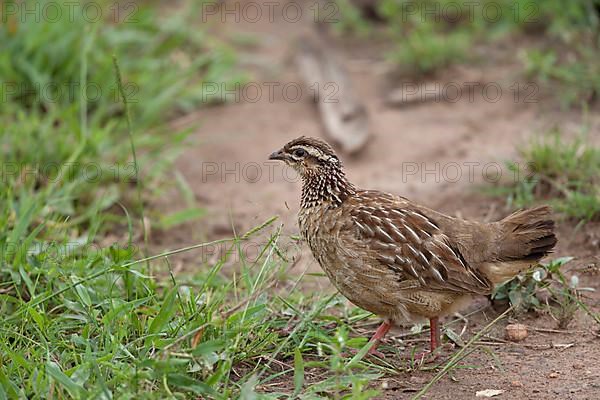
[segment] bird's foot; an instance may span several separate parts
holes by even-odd
[[[437,352],[428,350],[417,353],[417,354],[414,355],[414,361],[420,363],[418,364],[426,363],[430,363],[435,361],[439,356]]]
[[[418,353],[414,355],[413,360],[422,363],[430,363],[435,361],[441,356],[444,351],[452,350],[454,349],[454,345],[450,343],[445,343],[447,344],[438,345],[435,349],[431,350],[426,350]]]
[[[388,320],[384,320],[371,338],[369,342],[373,343],[371,347],[367,353],[369,355],[373,355],[380,358],[385,358],[385,355],[377,350],[377,348],[382,340],[391,328],[391,322]],[[353,349],[349,350],[355,354],[359,351]]]
[[[375,356],[382,359],[385,359],[385,354],[377,350],[376,346],[375,345],[366,353],[369,355]]]

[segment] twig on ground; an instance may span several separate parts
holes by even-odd
[[[527,329],[538,332],[551,333],[556,333],[573,334],[577,334],[586,333],[585,331],[577,330],[563,330],[544,328],[539,328],[527,325],[526,324]]]

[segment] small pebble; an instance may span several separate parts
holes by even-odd
[[[523,387],[523,383],[520,381],[516,380],[511,382],[511,386],[516,387]]]
[[[548,376],[548,378],[558,378],[559,374],[556,372],[551,372]]]
[[[527,327],[522,324],[510,324],[505,327],[505,335],[507,339],[511,341],[518,342],[524,340],[528,335]]]

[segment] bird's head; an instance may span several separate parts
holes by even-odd
[[[301,176],[303,180],[303,186],[301,200],[301,207],[306,208],[319,205],[325,202],[330,205],[340,205],[347,198],[355,193],[355,188],[345,177],[341,162],[330,145],[319,139],[304,137],[300,137],[289,142],[279,150],[270,155],[269,160],[281,160],[295,169]]]
[[[292,167],[304,178],[313,177],[333,171],[341,171],[342,164],[333,149],[328,143],[319,139],[302,136],[287,143],[279,150],[272,153],[269,157],[270,160],[281,160]]]

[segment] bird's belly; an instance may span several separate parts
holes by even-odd
[[[377,276],[369,275],[356,270],[350,266],[339,263],[325,261],[320,264],[332,283],[340,293],[358,307],[379,315],[387,315],[393,312],[397,306],[392,299],[393,296],[385,296],[383,292],[383,288]]]
[[[339,249],[330,243],[314,237],[308,242],[313,254],[333,285],[337,288],[340,293],[358,307],[382,316],[389,317],[398,313],[398,309],[401,305],[402,292],[391,289],[394,284],[388,272],[368,265],[360,256],[348,257],[341,255]]]

